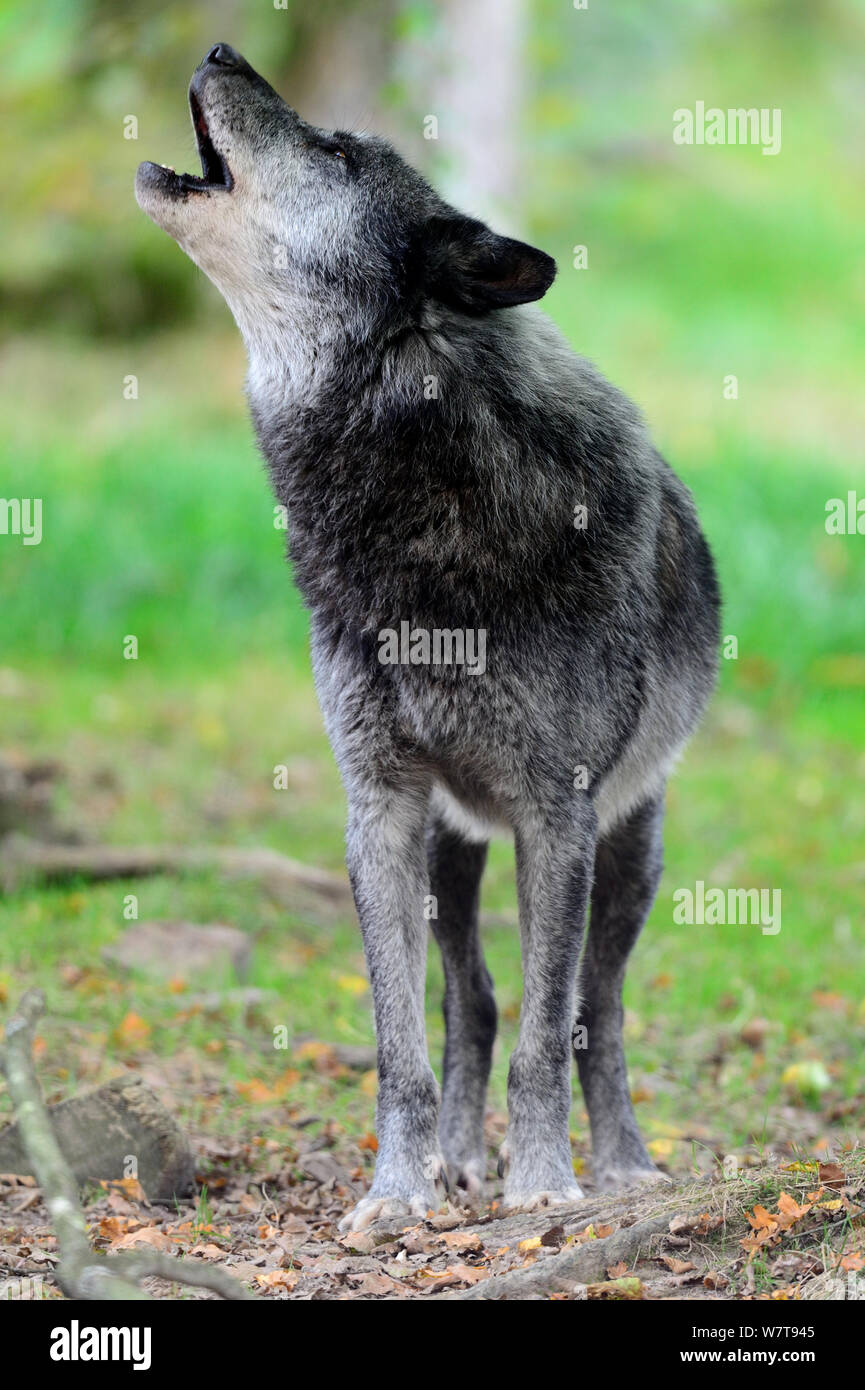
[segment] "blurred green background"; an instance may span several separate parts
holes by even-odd
[[[6,0],[0,21],[5,65],[0,107],[9,142],[2,194],[2,496],[43,498],[43,543],[0,536],[0,750],[10,758],[54,757],[63,763],[62,812],[85,835],[117,842],[268,844],[316,865],[341,866],[344,806],[311,691],[304,615],[282,559],[283,542],[244,408],[242,343],[216,290],[134,203],[133,174],[141,158],[198,168],[184,95],[191,71],[214,41],[227,39],[313,120],[383,129],[446,190],[556,255],[560,274],[545,304],[573,344],[643,406],[660,447],[693,489],[718,563],[725,599],[724,632],[738,638],[710,715],[671,785],[666,878],[628,985],[631,1075],[661,1162],[690,1164],[699,1130],[711,1151],[848,1139],[861,1122],[865,985],[861,908],[865,883],[865,536],[826,534],[825,503],[864,485],[865,6],[848,0],[628,0],[578,11],[563,0],[324,3],[56,3],[47,8]],[[172,1053],[171,1003],[144,981],[78,997],[59,967],[70,959],[98,967],[100,947],[122,931],[121,884],[0,899],[0,979],[9,994],[38,979],[60,1018],[87,1020],[107,1068],[117,1059],[116,1026],[131,1007],[150,1018],[154,1053]],[[285,919],[257,897],[204,879],[139,885],[142,915],[233,921],[257,933],[256,982],[274,993],[298,1033],[369,1041],[368,998],[338,983],[363,969],[353,924],[325,933]],[[671,892],[695,882],[783,890],[783,931],[771,938],[752,927],[674,927]],[[498,915],[487,934],[504,1020],[493,1093],[499,1103],[520,1000],[511,849],[495,847],[484,900]],[[775,158],[753,146],[685,147],[672,143],[673,110],[705,106],[782,108],[784,145]],[[308,1078],[334,1089],[320,1104],[368,1126],[373,1101],[344,1081]],[[440,974],[432,962],[430,1030],[438,1047]],[[241,1048],[227,1062],[242,1077],[254,1065]],[[274,765],[289,767],[289,789],[273,790]],[[139,660],[122,659],[126,634],[139,638]],[[427,115],[439,118],[439,140],[421,138]],[[755,1018],[765,1021],[757,1046],[742,1039]],[[574,247],[587,247],[588,268],[574,269]],[[126,377],[138,378],[137,400],[123,397]]]

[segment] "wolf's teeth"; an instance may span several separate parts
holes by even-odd
[[[175,171],[174,167],[162,164],[161,167],[166,170],[170,172],[174,173]]]

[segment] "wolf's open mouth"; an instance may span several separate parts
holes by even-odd
[[[202,166],[202,176],[184,174],[179,176],[184,187],[194,190],[216,187],[231,188],[233,181],[227,162],[216,149],[210,136],[208,125],[200,103],[194,92],[190,90],[189,101],[198,148]]]
[[[189,103],[202,169],[201,176],[185,173],[178,174],[170,167],[151,163],[147,167],[147,182],[158,184],[165,195],[178,197],[191,193],[208,192],[215,189],[232,190],[233,178],[227,162],[216,148],[211,138],[208,125],[200,101],[191,87],[189,93]]]

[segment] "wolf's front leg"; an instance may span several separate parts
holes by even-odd
[[[371,1192],[341,1221],[342,1230],[358,1230],[384,1218],[421,1217],[441,1204],[439,1186],[444,1170],[437,1133],[439,1091],[427,1056],[424,1007],[427,929],[423,906],[428,887],[424,834],[427,800],[425,791],[368,785],[350,794],[347,861],[362,932],[373,999],[377,1041],[378,1083],[377,1120],[378,1154]]]
[[[593,863],[596,823],[592,807],[586,802],[573,813],[525,815],[515,837],[524,983],[519,1038],[510,1063],[508,1086],[509,1125],[500,1167],[505,1176],[504,1205],[526,1209],[577,1202],[583,1195],[574,1177],[569,1136],[571,1092],[571,1041],[573,1001]]]

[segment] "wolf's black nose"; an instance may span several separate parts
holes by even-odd
[[[222,67],[230,68],[239,66],[242,60],[239,54],[229,44],[221,43],[214,46],[207,55],[206,61]]]

